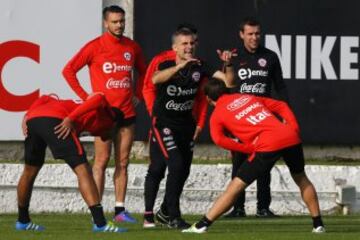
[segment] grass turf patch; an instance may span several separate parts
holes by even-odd
[[[254,217],[249,217],[237,220],[229,220],[221,219],[215,222],[208,232],[201,235],[181,233],[179,230],[173,230],[166,227],[157,227],[153,229],[142,229],[142,218],[139,214],[135,216],[140,222],[136,224],[116,224],[120,226],[128,228],[130,232],[117,234],[115,233],[91,233],[92,226],[89,214],[37,214],[32,215],[33,222],[44,225],[47,229],[43,232],[21,232],[14,230],[14,224],[16,220],[16,215],[6,215],[0,215],[0,239],[8,240],[15,239],[39,240],[44,239],[52,240],[59,239],[75,240],[86,239],[109,239],[138,240],[142,239],[151,240],[159,240],[172,239],[170,240],[185,239],[223,240],[232,239],[263,240],[309,240],[313,239],[322,240],[353,240],[360,239],[360,215],[342,216],[324,216],[324,222],[326,226],[327,233],[323,234],[311,234],[312,227],[311,218],[308,216],[286,216],[274,219],[258,219]],[[184,218],[190,222],[195,222],[201,216],[185,216]]]

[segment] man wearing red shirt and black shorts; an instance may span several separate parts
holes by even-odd
[[[110,6],[103,9],[103,13],[104,27],[108,30],[103,35],[87,43],[67,64],[63,70],[63,74],[68,83],[78,96],[84,100],[88,97],[88,93],[82,88],[76,76],[77,72],[86,65],[89,67],[92,90],[94,92],[102,92],[105,96],[110,105],[119,109],[124,113],[125,117],[124,121],[117,128],[117,135],[111,140],[103,141],[99,138],[95,138],[95,159],[93,167],[94,178],[101,198],[104,190],[105,176],[105,172],[111,153],[111,145],[114,141],[115,159],[114,184],[115,186],[115,211],[114,220],[118,222],[137,222],[126,210],[124,204],[128,179],[127,172],[128,163],[135,132],[135,104],[142,99],[141,91],[146,67],[141,48],[135,41],[123,36],[125,25],[125,13],[123,9],[117,6]],[[139,77],[136,86],[136,97],[133,96],[132,81],[132,72],[135,67],[139,73]]]
[[[34,102],[24,117],[22,126],[25,137],[25,167],[19,181],[17,190],[18,200],[18,219],[15,226],[16,230],[44,231],[44,227],[31,222],[29,214],[29,206],[34,182],[37,175],[44,163],[45,153],[46,148],[48,145],[55,159],[64,159],[67,164],[72,168],[78,179],[79,185],[79,189],[92,214],[94,224],[93,229],[94,232],[122,232],[126,230],[114,226],[110,223],[106,222],[98,193],[85,152],[78,138],[81,133],[88,132],[95,136],[100,136],[104,139],[109,138],[111,131],[116,123],[123,121],[123,114],[116,108],[111,108],[102,94],[93,94],[83,103],[76,102],[72,100],[59,100],[51,96],[44,95]]]
[[[239,169],[236,177],[231,181],[226,190],[217,200],[207,214],[198,222],[182,232],[200,233],[204,233],[213,222],[230,208],[240,193],[249,185],[260,176],[270,170],[278,159],[282,157],[289,169],[292,177],[299,188],[304,202],[307,206],[313,221],[313,233],[321,233],[325,232],[320,213],[319,204],[316,191],[313,185],[306,175],[304,169],[304,158],[302,146],[299,134],[299,127],[296,118],[286,103],[268,98],[255,96],[247,94],[227,94],[228,90],[222,82],[216,81],[211,81],[205,87],[205,93],[208,99],[209,103],[215,107],[210,120],[210,131],[213,141],[218,145],[226,149],[234,151],[240,151],[249,154],[248,160],[243,163]],[[225,131],[230,132],[232,136],[237,138],[242,142],[238,142],[233,139],[226,136]],[[274,114],[281,116],[284,121],[280,121]]]

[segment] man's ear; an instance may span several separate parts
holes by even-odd
[[[206,95],[206,99],[209,105],[214,106],[217,104],[207,96]]]
[[[242,32],[240,29],[239,34],[240,39],[242,39],[243,41],[244,35],[243,30]]]

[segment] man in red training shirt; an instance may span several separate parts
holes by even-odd
[[[230,208],[237,197],[248,186],[260,176],[270,170],[278,159],[282,157],[289,169],[292,177],[299,188],[304,202],[307,206],[313,221],[313,232],[318,233],[325,232],[320,213],[319,205],[316,191],[313,185],[307,177],[304,170],[304,160],[303,151],[299,134],[299,127],[296,118],[286,103],[268,98],[254,96],[247,94],[227,94],[228,91],[224,83],[220,81],[211,81],[205,87],[205,95],[207,96],[209,103],[215,107],[210,120],[210,131],[213,141],[218,145],[228,150],[244,152],[250,155],[249,159],[242,164],[239,169],[236,177],[231,181],[226,190],[214,204],[207,214],[198,222],[182,232],[204,233],[213,222]],[[242,141],[238,142],[231,138],[227,137],[226,132]],[[281,122],[273,113],[280,115],[284,122]]]
[[[24,117],[22,126],[25,137],[25,166],[17,187],[18,211],[18,219],[15,226],[16,230],[25,230],[40,231],[45,230],[43,226],[32,223],[29,214],[29,206],[34,182],[44,162],[46,146],[48,145],[55,159],[64,159],[67,164],[72,168],[78,179],[80,191],[91,212],[94,224],[93,229],[94,232],[122,232],[126,230],[114,226],[110,223],[106,222],[98,193],[84,149],[78,138],[81,133],[86,132],[96,136],[100,136],[104,139],[110,138],[110,133],[115,124],[123,121],[123,115],[117,108],[111,108],[102,94],[92,94],[85,102],[81,103],[70,100],[59,100],[51,96],[44,95],[34,102]]]
[[[103,9],[103,14],[104,26],[107,31],[101,36],[87,43],[67,64],[63,70],[63,74],[68,83],[78,96],[84,100],[88,97],[88,93],[82,88],[76,75],[78,71],[87,65],[89,69],[92,89],[93,92],[102,92],[105,96],[110,105],[119,109],[124,113],[125,118],[121,125],[117,126],[117,135],[111,140],[103,141],[99,138],[95,138],[95,159],[93,167],[93,174],[101,199],[104,189],[106,167],[110,158],[112,141],[114,142],[115,156],[115,169],[114,174],[115,196],[115,211],[114,220],[118,222],[136,222],[134,218],[126,211],[124,204],[128,179],[127,170],[131,148],[134,139],[135,129],[135,110],[134,106],[142,96],[141,92],[143,83],[143,79],[146,69],[145,61],[140,47],[135,41],[123,36],[125,25],[125,13],[123,9],[117,6],[110,6]],[[133,96],[132,82],[132,72],[135,67],[138,72],[139,76],[136,86],[136,97]]]

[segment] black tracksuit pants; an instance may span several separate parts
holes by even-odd
[[[257,208],[258,210],[263,209],[268,209],[270,205],[271,201],[271,189],[270,191],[271,176],[270,171],[269,171],[257,179]],[[237,172],[243,162],[247,160],[248,155],[245,154],[240,152],[232,152],[232,178],[234,178],[237,174]],[[235,202],[234,205],[234,209],[244,209],[245,197],[245,191],[244,191],[242,192],[241,192],[238,198]]]
[[[189,176],[193,153],[193,136],[195,128],[194,122],[186,126],[176,127],[163,124],[158,121],[152,127],[150,138],[150,160],[151,160],[145,180],[145,189],[144,193],[145,197],[145,211],[148,212],[153,211],[153,209],[161,180],[164,178],[166,168],[168,168],[168,173],[167,177],[165,194],[161,208],[163,212],[169,216],[171,220],[181,216],[180,205],[179,201],[185,182]]]

